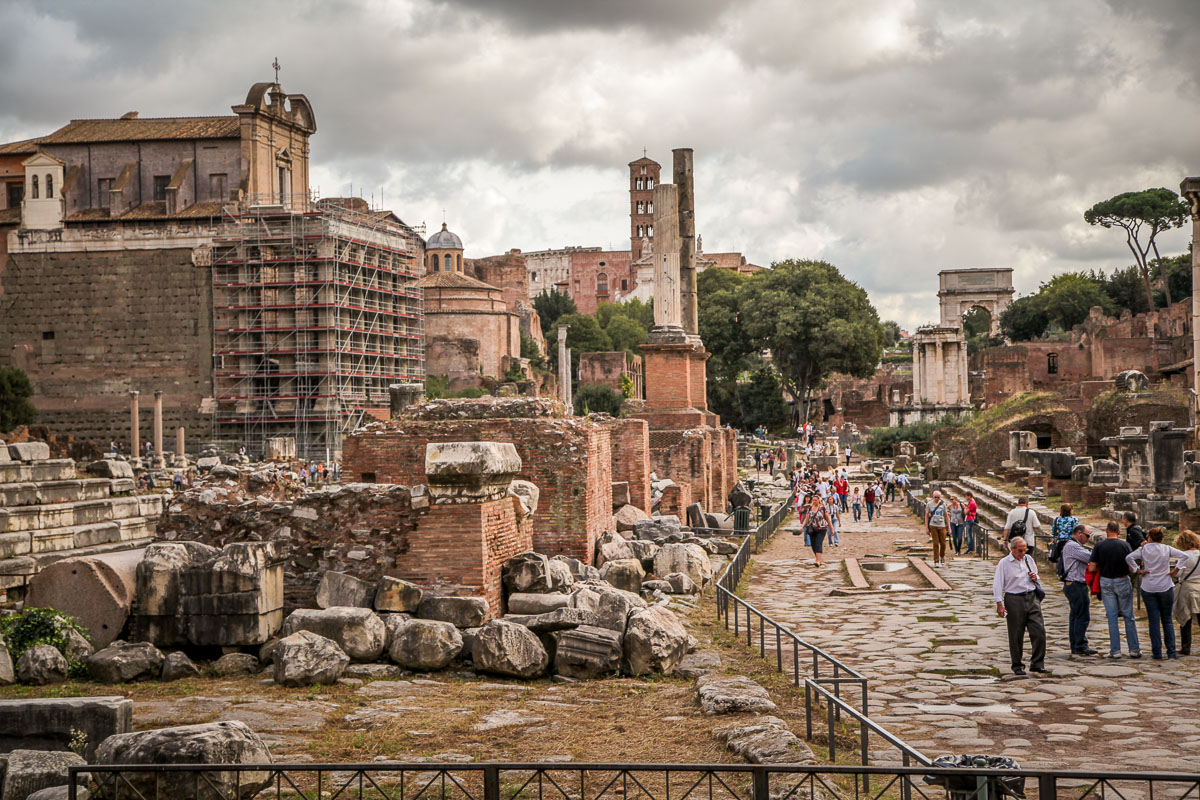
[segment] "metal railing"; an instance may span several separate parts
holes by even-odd
[[[1194,800],[1200,793],[1200,775],[1183,773],[1028,770],[918,766],[616,764],[612,763],[500,763],[454,764],[379,762],[367,764],[85,765],[69,767],[69,799],[79,800],[78,782],[89,781],[93,798],[108,800],[439,800],[839,800],[915,799],[998,800],[1005,795],[1001,782],[1036,800],[1088,800],[1140,796]]]

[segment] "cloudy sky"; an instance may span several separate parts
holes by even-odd
[[[413,223],[441,224],[443,211],[472,256],[573,245],[628,247],[626,166],[644,150],[669,168],[671,147],[691,146],[696,154],[697,225],[707,251],[742,250],[756,264],[787,258],[823,258],[868,289],[882,316],[913,325],[936,319],[936,272],[946,268],[1012,266],[1019,293],[1063,269],[1119,267],[1131,263],[1121,235],[1084,224],[1085,208],[1118,192],[1177,184],[1187,174],[1200,174],[1200,3],[1195,0],[464,0],[121,2],[0,0],[0,140],[45,134],[71,118],[115,116],[135,108],[144,116],[228,113],[254,81],[271,79],[271,58],[280,58],[284,89],[309,96],[320,128],[312,141],[314,187],[326,195],[363,191]],[[1186,250],[1185,232],[1163,235],[1164,254]]]

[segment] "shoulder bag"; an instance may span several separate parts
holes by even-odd
[[[1033,590],[1038,601],[1040,603],[1044,600],[1046,593],[1039,580],[1034,582],[1034,588]],[[1029,561],[1030,557],[1026,555],[1024,560]]]

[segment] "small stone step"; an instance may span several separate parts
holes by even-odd
[[[58,480],[70,480],[76,478],[75,462],[70,459],[52,459],[48,460],[27,463],[17,462],[0,462],[0,484],[53,481]]]
[[[0,507],[11,507],[102,499],[110,496],[113,480],[99,478],[17,483],[0,485]]]
[[[12,507],[0,509],[0,533],[46,530],[142,516],[160,516],[162,508],[162,495],[143,495],[136,496],[108,498],[62,503]]]
[[[51,529],[0,534],[0,564],[7,559],[47,553],[58,553],[60,558],[63,552],[100,545],[125,542],[154,535],[158,518],[133,517],[78,526],[69,526]]]

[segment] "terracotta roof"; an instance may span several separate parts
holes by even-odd
[[[34,153],[40,145],[183,139],[220,139],[240,137],[240,124],[238,116],[215,116],[207,117],[91,119],[73,120],[47,136],[1,145],[0,154]]]
[[[472,277],[456,272],[433,272],[425,275],[418,283],[423,288],[470,288],[499,291],[498,288]]]

